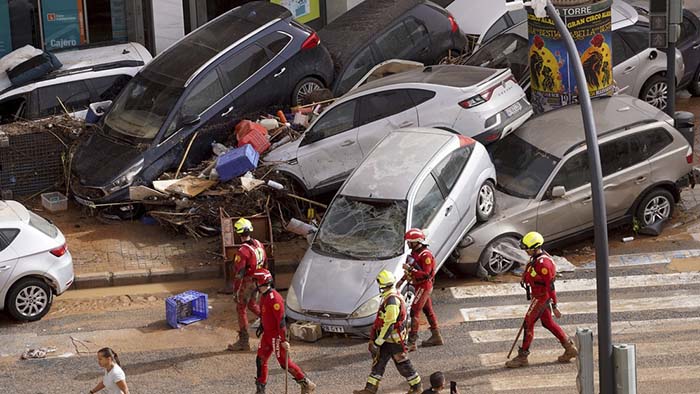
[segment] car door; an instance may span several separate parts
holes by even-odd
[[[414,60],[427,64],[432,64],[434,60],[431,51],[431,42],[430,35],[424,23],[413,17],[409,17],[404,20],[405,26],[412,43],[415,54]]]
[[[387,29],[376,38],[374,42],[382,56],[382,60],[394,59],[417,60],[421,58],[420,54],[429,53],[430,49],[429,45],[424,47],[413,47],[409,32],[403,20],[397,20],[394,24]]]
[[[19,256],[15,250],[10,245],[19,233],[19,229],[0,229],[0,293],[2,293],[12,277],[15,268],[19,259]]]
[[[380,57],[374,53],[373,45],[368,45],[359,52],[358,52],[344,69],[335,83],[334,93],[336,97],[339,97],[351,89],[361,78],[365,76],[370,69],[380,62]]]
[[[651,156],[649,153],[652,147],[650,138],[641,138],[642,135],[646,136],[648,132],[625,135],[600,145],[600,151],[603,180],[603,188],[605,192],[606,210],[608,220],[612,220],[623,216],[628,210],[637,197],[641,195],[644,190],[651,185],[651,168],[647,159]],[[593,226],[592,217],[588,225]]]
[[[359,100],[355,99],[340,104],[328,110],[307,130],[297,151],[297,159],[308,189],[313,189],[339,183],[347,177],[358,166],[362,159],[362,152],[358,143],[358,123]]]
[[[684,11],[683,21],[681,27],[681,34],[676,47],[682,52],[685,65],[686,78],[693,78],[700,68],[700,20],[691,11]]]
[[[411,98],[405,89],[393,89],[395,90],[380,91],[363,96],[359,98],[360,107],[358,140],[362,155],[362,157],[366,156],[383,137],[393,130],[406,127],[418,126],[418,116],[417,111]]]
[[[429,173],[420,183],[415,196],[411,202],[411,228],[420,228],[426,231],[427,240],[439,264],[444,263],[445,253],[445,245],[459,223],[460,214],[454,202],[450,197],[443,194],[433,174]]]
[[[640,65],[640,59],[638,55],[634,53],[632,49],[622,38],[620,34],[616,32],[612,32],[613,58],[613,77],[617,85],[620,89],[624,89],[623,93],[628,94],[633,94],[642,86],[637,86],[645,81],[637,81],[637,72]]]
[[[259,111],[270,105],[276,95],[276,89],[273,85],[274,73],[269,79],[267,77],[274,64],[269,64],[271,59],[266,49],[256,43],[252,43],[230,54],[217,66],[222,76],[223,82],[231,103],[229,107],[234,118],[245,115],[251,112]],[[275,64],[283,63],[282,59],[277,56]],[[286,78],[283,72],[277,78]]]
[[[570,235],[582,229],[592,216],[592,205],[590,183],[590,173],[587,156],[587,152],[583,150],[573,155],[560,166],[553,179],[547,187],[547,191],[538,205],[537,214],[537,230],[547,239],[556,239]],[[566,190],[565,196],[556,198],[551,197],[551,190],[557,186],[563,186]]]
[[[292,83],[296,83],[296,78],[292,78],[295,70],[289,69],[286,64],[290,56],[292,51],[289,45],[292,39],[290,35],[279,31],[275,31],[263,37],[257,41],[258,45],[266,50],[269,62],[261,68],[258,75],[253,77],[254,86],[246,89],[253,96],[260,98],[260,109],[264,109],[271,106],[280,105],[288,103],[290,99],[290,93],[292,90]]]

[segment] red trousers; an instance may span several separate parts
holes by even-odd
[[[559,341],[563,343],[567,341],[568,337],[561,327],[555,322],[549,305],[549,299],[545,298],[533,298],[524,320],[524,335],[522,348],[524,351],[528,351],[534,337],[534,326],[537,321],[541,320],[542,325],[550,331]]]
[[[415,297],[411,307],[411,325],[409,333],[414,334],[418,333],[419,329],[419,317],[421,310],[426,316],[431,330],[438,329],[438,322],[433,307],[431,298],[432,286],[424,286],[422,287],[416,287],[416,297]]]
[[[247,331],[249,322],[248,323],[247,309],[254,313],[257,317],[261,316],[260,308],[256,298],[256,291],[251,281],[249,280],[244,280],[239,291],[238,302],[236,308],[238,316],[239,331]]]
[[[277,336],[269,336],[263,332],[259,345],[256,358],[257,374],[257,382],[264,384],[267,384],[268,372],[268,361],[274,350],[277,360],[282,368],[284,369],[287,356],[288,356],[286,350],[281,347],[282,339]],[[306,377],[300,367],[289,359],[288,364],[289,373],[293,376],[296,381],[300,381]]]

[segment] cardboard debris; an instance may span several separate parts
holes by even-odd
[[[172,185],[178,182],[177,178],[171,180],[161,180],[153,181],[153,185],[156,190],[167,194],[167,188]]]
[[[262,185],[266,184],[266,182],[261,180],[256,179],[247,177],[240,177],[241,184],[244,191],[249,192],[253,190]]]
[[[168,186],[165,190],[167,192],[183,195],[190,198],[195,197],[215,185],[217,181],[199,178],[192,176],[188,176],[183,178]]]
[[[142,185],[137,186],[131,186],[129,189],[129,196],[130,200],[135,201],[140,201],[149,199],[154,198],[164,199],[168,197],[168,195],[161,192]]]

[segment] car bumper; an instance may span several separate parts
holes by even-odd
[[[518,102],[522,109],[516,114],[509,115],[506,110],[501,111],[489,119],[493,118],[497,119],[486,128],[484,132],[472,137],[476,140],[485,145],[500,140],[522,125],[533,115],[533,111],[531,105],[525,98],[521,98]]]
[[[74,275],[72,255],[68,251],[62,256],[60,257],[58,262],[54,263],[46,273],[53,283],[53,288],[55,289],[56,295],[59,295],[66,291],[72,284],[74,280]]]
[[[114,192],[109,194],[105,194],[101,197],[97,197],[89,196],[85,193],[81,193],[82,190],[76,190],[76,188],[71,188],[75,199],[80,205],[86,206],[94,209],[97,205],[104,204],[129,201],[129,188],[127,187]]]
[[[349,334],[367,337],[369,333],[369,331],[375,320],[375,315],[357,319],[339,318],[327,318],[314,315],[296,312],[287,307],[286,312],[287,317],[294,321],[303,321],[315,323],[320,325],[323,332]]]

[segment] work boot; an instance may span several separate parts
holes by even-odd
[[[407,342],[407,348],[409,352],[411,352],[417,350],[417,346],[416,344],[418,337],[418,333],[409,333],[408,339]]]
[[[439,331],[439,329],[435,328],[437,329],[431,329],[431,336],[428,340],[422,341],[421,345],[422,347],[426,347],[439,346],[444,345],[444,342],[442,337]]]
[[[250,351],[251,349],[249,342],[249,336],[248,332],[244,330],[239,332],[239,338],[237,342],[232,344],[228,344],[227,350],[232,351]]]
[[[256,393],[254,394],[265,394],[265,384],[261,383],[260,383],[256,381]]]
[[[508,368],[516,368],[528,366],[528,356],[530,352],[519,348],[518,352],[518,356],[513,359],[506,362],[505,365]]]
[[[301,388],[301,394],[309,394],[314,393],[316,388],[316,384],[306,377],[299,381],[298,382]]]
[[[416,384],[411,386],[410,387],[407,393],[408,394],[420,394],[423,392],[422,387],[422,383],[420,382]]]
[[[566,342],[562,343],[563,348],[564,347],[565,351],[562,355],[558,357],[558,362],[563,363],[569,363],[571,359],[578,357],[578,352],[572,340],[568,339]]]
[[[366,383],[366,385],[364,389],[360,390],[353,390],[353,394],[376,394],[378,389],[378,385],[373,385],[369,383]]]

